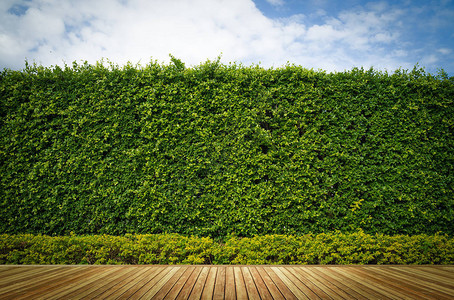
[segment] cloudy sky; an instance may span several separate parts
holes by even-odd
[[[170,53],[185,62],[187,66],[199,65],[208,59],[214,60],[221,54],[223,63],[236,62],[246,65],[260,64],[264,67],[281,67],[288,62],[310,68],[332,71],[342,71],[360,67],[392,71],[398,68],[411,69],[417,63],[433,74],[442,67],[450,76],[454,76],[454,0],[390,0],[384,1],[338,0],[0,0],[0,68],[23,69],[26,60],[46,66],[85,61],[92,63],[104,58],[121,65],[129,61],[134,64],[146,65],[151,60],[168,64]]]

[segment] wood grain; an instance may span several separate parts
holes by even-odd
[[[454,266],[415,266],[411,265],[399,266],[244,266],[171,266],[145,265],[109,266],[8,266],[0,265],[0,299],[219,299],[402,299],[454,299]]]

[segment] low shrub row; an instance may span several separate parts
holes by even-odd
[[[176,234],[130,235],[120,236],[101,235],[87,236],[59,236],[55,237],[29,234],[12,235],[4,234],[0,235],[0,264],[454,264],[454,238],[443,234],[427,235],[399,235],[367,234],[361,231],[346,234],[339,232],[316,234],[307,234],[302,236],[282,235],[263,235],[250,238],[242,238],[231,236],[220,242],[207,237],[187,236]]]

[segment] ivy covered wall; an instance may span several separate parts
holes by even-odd
[[[336,230],[352,233],[361,227],[366,233],[410,234],[443,232],[452,235],[454,231],[454,138],[454,81],[443,74],[434,76],[416,68],[411,71],[398,70],[392,73],[358,69],[337,73],[310,70],[294,65],[273,69],[208,61],[196,67],[187,68],[177,58],[171,65],[164,65],[152,62],[143,67],[128,65],[124,67],[103,63],[93,65],[75,63],[64,68],[29,65],[22,71],[3,70],[0,77],[0,233],[67,234],[72,231],[78,234],[173,233],[218,237],[237,235],[317,233]]]

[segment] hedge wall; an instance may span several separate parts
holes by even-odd
[[[337,73],[310,70],[294,65],[271,69],[210,61],[190,69],[173,57],[170,66],[151,62],[144,67],[128,65],[123,67],[101,62],[95,65],[74,63],[64,68],[29,65],[22,71],[3,70],[0,77],[0,233],[37,233],[53,235],[75,234],[175,233],[217,237],[236,235],[317,233],[335,230],[351,232],[361,227],[367,233],[381,232],[385,234],[454,233],[454,138],[454,80],[443,74],[433,76],[416,67],[412,71],[398,70],[393,73],[359,69]]]
[[[416,235],[412,236],[400,235],[389,236],[381,234],[369,235],[360,230],[349,234],[338,232],[317,235],[309,234],[300,236],[274,235],[263,235],[250,238],[227,237],[223,243],[215,242],[212,238],[206,237],[185,236],[176,234],[135,235],[115,236],[106,235],[84,236],[61,236],[55,237],[25,234],[15,235],[0,234],[0,264],[454,264],[454,239],[445,235]]]

